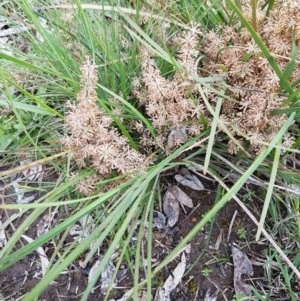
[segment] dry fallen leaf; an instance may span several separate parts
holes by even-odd
[[[91,232],[93,229],[95,225],[94,221],[91,215],[84,215],[79,221],[79,225],[78,223],[73,226],[70,231],[70,233],[73,237],[75,241],[75,239],[79,241],[79,242],[86,238]]]
[[[47,256],[43,248],[42,247],[38,247],[36,250],[40,258],[41,262],[41,264],[42,274],[45,275],[47,268],[49,264],[49,261]],[[34,240],[28,236],[26,235],[22,235],[21,237],[25,239],[28,243],[32,243]]]
[[[55,216],[58,211],[58,207],[57,207],[51,212],[49,212],[43,215],[40,219],[36,226],[37,230],[37,236],[39,237],[48,232],[53,226],[56,223]]]
[[[177,146],[184,143],[188,140],[188,136],[186,132],[186,128],[181,128],[177,130],[171,130],[170,135],[169,133],[168,140],[167,149],[172,149]]]
[[[35,192],[35,188],[27,185],[28,180],[30,182],[36,181],[39,185],[40,187],[44,174],[44,169],[42,165],[38,165],[31,168],[23,170],[22,173],[23,177],[19,177],[11,182],[11,184],[14,188],[15,192],[17,196],[17,202],[21,204],[24,204],[32,202],[37,197],[37,193]],[[20,161],[20,166],[25,166],[30,164],[31,162],[28,159]],[[26,196],[24,195],[27,194]]]
[[[194,207],[192,200],[187,194],[178,187],[174,185],[174,186],[169,187],[164,196],[163,201],[163,210],[168,220],[167,226],[172,227],[177,223],[179,215],[179,203],[186,214],[184,207],[185,206],[192,208]]]
[[[209,288],[206,292],[204,299],[204,301],[215,301],[217,300],[218,292],[218,291],[213,292],[212,294]]]
[[[5,229],[3,225],[1,219],[0,222],[0,249],[1,249],[7,244],[7,240],[5,232]]]
[[[179,215],[179,204],[175,196],[168,190],[167,190],[164,196],[163,201],[163,210],[168,220],[168,223],[167,223],[169,227],[172,227],[177,223]]]
[[[175,186],[172,186],[168,189],[175,197],[180,204],[186,206],[190,208],[193,208],[194,206],[191,198],[181,189],[179,187],[174,185]]]
[[[246,254],[245,254],[236,248],[237,247],[232,246],[231,248],[234,265],[234,286],[236,295],[252,296],[251,289],[251,285],[246,284],[243,279],[241,275],[248,275],[252,276],[253,274],[253,268],[251,263],[249,259]],[[250,299],[244,299],[242,300],[249,301],[250,301]]]
[[[105,295],[107,290],[110,285],[112,281],[115,270],[116,269],[112,261],[113,260],[110,260],[104,269],[101,274],[101,293]],[[116,287],[117,283],[117,279],[114,279],[113,284],[112,282],[112,287]]]
[[[186,268],[186,260],[185,253],[183,252],[181,257],[181,261],[176,267],[172,273],[169,276],[165,282],[163,286],[164,287],[159,288],[156,294],[154,301],[170,301],[170,293],[177,287],[183,276]]]
[[[153,211],[157,214],[156,215],[153,219],[153,227],[155,227],[159,230],[165,230],[166,228],[166,219],[165,215],[161,212],[157,211]]]
[[[291,192],[296,195],[299,196],[300,196],[300,186],[295,184],[290,184],[286,185],[292,190]]]
[[[44,175],[44,169],[43,165],[36,165],[31,168],[23,170],[22,173],[23,176],[29,181],[33,181],[37,180],[39,183],[41,182]],[[25,160],[20,161],[20,166],[25,166],[30,163],[31,163],[30,160],[27,159]]]
[[[188,171],[183,174],[185,175],[177,174],[175,175],[175,179],[178,183],[182,185],[190,188],[197,191],[205,190],[204,186],[203,185],[199,179]]]
[[[53,29],[49,29],[49,27],[47,23],[47,20],[43,18],[39,17],[38,20],[40,24],[41,28],[42,26],[43,28],[48,34],[52,36],[53,34]],[[44,39],[42,35],[41,35],[39,31],[37,31],[36,35],[38,40],[42,43],[44,43]]]
[[[89,283],[94,279],[95,275],[95,274],[100,263],[100,260],[97,260],[93,265],[90,270],[89,272],[88,279],[88,283]],[[94,290],[92,290],[91,293],[94,293]]]
[[[29,192],[28,191],[28,189],[22,187],[19,183],[21,180],[21,178],[17,178],[16,180],[11,183],[11,184],[13,187],[17,196],[17,203],[22,204],[30,203],[31,202],[35,199],[37,195],[34,193],[33,193],[25,198],[25,193]]]
[[[110,285],[112,285],[112,288],[116,287],[117,283],[117,279],[115,278],[113,282],[112,281],[115,270],[115,267],[112,261],[120,255],[116,252],[117,253],[113,253],[111,258],[108,263],[104,268],[101,274],[101,293],[105,295],[107,290]],[[100,263],[102,259],[102,257],[100,257],[100,259],[96,261],[92,267],[91,268],[88,277],[88,282],[91,282],[94,278]],[[94,290],[92,290],[93,294]]]

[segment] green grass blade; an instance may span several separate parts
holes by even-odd
[[[35,71],[39,71],[50,74],[55,75],[50,70],[39,67],[30,63],[24,61],[17,58],[4,53],[0,52],[0,59],[3,59],[14,63],[18,65],[27,69],[29,69]]]
[[[55,65],[58,70],[62,70],[66,77],[72,79],[75,74],[73,70],[79,70],[76,62],[74,59],[66,49],[66,48],[59,45],[57,41],[57,37],[52,34],[52,33],[47,31],[41,24],[35,12],[32,8],[28,0],[27,0],[17,2],[26,15],[26,16],[34,25],[36,29],[44,40],[43,43],[37,40],[38,46],[36,46],[46,52],[47,57],[50,61],[55,62]]]
[[[256,241],[258,241],[260,237],[262,229],[264,225],[265,220],[269,206],[271,200],[275,182],[276,180],[277,172],[279,164],[280,158],[281,148],[281,139],[277,144],[275,151],[274,161],[273,162],[272,169],[268,186],[267,192],[264,203],[263,209],[261,214],[259,223],[256,235]]]
[[[146,125],[148,129],[151,133],[154,139],[156,136],[155,131],[151,124],[149,122],[135,107],[118,95],[100,84],[98,84],[99,87],[117,99],[125,105],[133,114],[135,116],[140,120]]]
[[[254,40],[261,50],[263,54],[268,61],[278,77],[280,80],[282,77],[282,72],[273,57],[270,53],[262,40],[250,24],[246,19],[243,14],[237,6],[230,0],[226,0],[227,5],[237,14],[240,19],[242,23],[247,29],[251,35]],[[282,84],[282,88],[284,88],[289,94],[293,93],[292,89],[287,81],[283,79]]]
[[[296,64],[297,55],[298,51],[295,41],[294,37],[292,40],[292,50],[291,59],[281,77],[280,78],[280,85],[283,89],[285,84],[286,83],[287,83],[291,75],[295,68]]]
[[[275,0],[268,0],[270,1],[266,1],[264,6],[262,6],[262,9],[265,9],[266,4],[267,5],[266,16],[269,16],[272,9],[275,3]]]
[[[225,88],[221,89],[220,94],[217,100],[216,108],[213,115],[213,120],[211,125],[211,129],[208,143],[207,148],[204,164],[204,168],[203,172],[205,175],[207,171],[209,166],[212,150],[215,139],[216,131],[218,124],[219,117],[221,109],[223,99],[222,95],[223,96],[225,92]]]
[[[23,233],[31,224],[44,210],[39,208],[35,209],[23,223],[21,227],[16,230],[10,240],[10,245],[7,244],[0,252],[1,263],[0,266],[0,271],[3,270],[13,264],[18,260],[22,259],[29,254],[34,250],[50,240],[52,238],[62,232],[63,230],[72,225],[82,217],[87,214],[91,211],[98,205],[102,203],[117,193],[120,189],[115,188],[102,196],[87,206],[82,210],[72,216],[45,234],[36,239],[35,241],[18,250],[11,255],[7,255],[20,237]],[[71,186],[82,178],[87,177],[84,175],[75,180],[67,182],[67,184],[63,185],[54,192],[56,193],[51,192],[43,198],[47,200],[55,201],[63,194],[67,187]],[[129,185],[130,181],[122,185]]]
[[[147,219],[148,211],[147,209],[149,208],[146,203],[148,202],[148,200],[146,196],[143,208],[143,212],[142,216],[140,220],[140,224],[138,234],[136,247],[134,260],[135,260],[134,272],[133,279],[133,298],[134,300],[138,300],[138,286],[140,273],[140,269],[142,261],[142,256],[141,256],[144,233],[145,233],[145,226],[144,226]],[[156,188],[150,186],[149,187],[152,191]],[[149,193],[149,189],[147,189],[148,191],[148,195]]]
[[[153,219],[155,200],[155,190],[153,189],[150,196],[148,203],[148,207],[149,215],[148,225],[151,225],[148,228],[147,250],[147,268],[146,272],[147,288],[147,301],[151,301],[152,299],[152,279],[151,275],[152,267],[152,253],[153,255],[152,248],[152,244],[153,230],[152,232]],[[154,188],[155,187],[157,187],[159,178],[159,174],[155,180]]]
[[[121,15],[127,22],[135,31],[135,32],[131,30],[126,26],[124,26],[133,36],[148,47],[150,46],[152,50],[169,63],[174,64],[174,60],[170,58],[172,56],[171,55],[146,34],[136,23],[125,14],[124,13],[120,13]],[[178,64],[177,67],[178,69]]]
[[[85,10],[81,7],[81,2],[80,0],[76,0],[77,12],[78,13],[80,18],[82,21],[84,29],[84,36],[86,37],[86,41],[89,49],[92,54],[92,60],[94,63],[95,59],[95,50],[92,36],[94,35],[91,31],[91,26],[88,21],[87,18]]]
[[[130,209],[126,215],[126,217],[122,224],[121,228],[119,229],[105,254],[100,263],[96,271],[95,271],[93,280],[89,282],[85,291],[83,295],[80,300],[83,301],[87,301],[90,294],[105,267],[110,259],[118,244],[128,227],[132,219],[135,215],[137,210],[140,203],[141,198],[143,198],[144,194],[144,190],[140,191],[140,196],[132,203],[134,204],[130,204]],[[124,200],[128,203],[129,200]]]
[[[119,207],[124,205],[124,201],[123,203],[119,205],[113,213],[113,214],[106,218],[105,222],[102,223],[100,229],[99,227],[85,239],[81,241],[79,245],[63,258],[62,257],[62,261],[58,261],[48,272],[44,277],[30,292],[23,300],[26,301],[31,301],[35,297],[41,294],[44,289],[46,289],[51,282],[53,280],[79,256],[83,252],[87,249],[92,241],[98,238],[100,242],[104,240],[120,218],[123,212]],[[132,199],[131,202],[127,198],[127,201],[125,209],[132,205]],[[85,207],[83,215],[79,212],[77,213],[83,216],[90,212],[91,210],[87,211]],[[93,208],[91,209],[95,209],[95,205],[99,205],[98,200],[95,204],[91,204]],[[104,258],[102,262],[108,259]],[[99,238],[99,233],[101,234]]]
[[[223,122],[219,119],[216,119],[217,122],[219,127],[223,130],[234,143],[249,157],[250,157],[250,155],[245,149],[242,145],[232,134],[227,128]],[[201,86],[201,85],[198,84],[198,89],[204,102],[207,107],[208,111],[214,116],[215,114],[213,109],[205,95]],[[219,91],[218,93],[220,93]]]
[[[11,79],[9,77],[5,76],[2,74],[0,74],[0,76],[4,77],[4,80],[11,84],[12,85],[25,95],[34,101],[50,113],[59,117],[63,119],[64,117],[64,116],[49,106],[44,102],[37,97],[31,93],[27,91]],[[12,102],[14,102],[13,100]]]
[[[20,110],[22,110],[26,112],[31,112],[37,114],[51,116],[55,116],[56,114],[48,109],[43,107],[40,107],[24,103],[15,101],[13,103],[14,108]],[[10,105],[9,104],[6,99],[0,99],[0,106],[6,107]]]

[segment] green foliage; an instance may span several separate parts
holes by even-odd
[[[242,195],[241,190],[258,176],[262,175],[260,195],[265,205],[261,214],[260,229],[265,236],[265,228],[276,238],[298,243],[300,235],[299,198],[295,193],[295,188],[300,185],[299,171],[282,162],[298,156],[300,150],[290,149],[283,156],[281,142],[288,130],[299,136],[299,128],[293,125],[296,119],[299,123],[299,81],[288,82],[297,63],[297,48],[294,41],[290,62],[285,70],[281,70],[258,34],[245,18],[237,1],[226,0],[227,7],[223,7],[221,1],[171,1],[163,10],[148,4],[146,14],[139,1],[120,1],[119,9],[114,9],[95,4],[91,7],[78,0],[76,9],[70,7],[65,11],[73,16],[70,22],[59,7],[49,9],[47,1],[24,1],[14,0],[0,5],[7,5],[11,15],[22,14],[29,30],[22,34],[30,50],[28,54],[15,49],[9,54],[1,52],[0,75],[3,85],[0,100],[0,153],[2,162],[12,164],[16,157],[11,156],[21,150],[33,159],[33,163],[54,166],[55,178],[46,193],[30,204],[11,204],[3,202],[0,206],[1,210],[18,210],[13,219],[20,218],[21,222],[0,252],[0,272],[35,252],[37,248],[50,241],[54,241],[59,248],[50,256],[50,264],[43,278],[23,299],[28,301],[37,298],[47,286],[85,252],[87,263],[96,253],[97,248],[108,242],[108,246],[95,274],[94,280],[90,282],[80,300],[87,300],[99,277],[115,251],[121,246],[120,256],[117,261],[117,268],[126,260],[132,272],[133,280],[132,298],[137,301],[138,291],[142,286],[147,288],[147,300],[151,300],[154,286],[153,279],[176,255],[230,201]],[[114,123],[121,133],[128,138],[132,147],[139,149],[138,139],[130,133],[130,121],[141,120],[154,139],[156,135],[153,125],[131,96],[132,78],[140,73],[140,44],[153,51],[163,75],[170,78],[179,67],[176,61],[176,49],[168,49],[168,38],[151,30],[162,27],[163,22],[168,21],[170,35],[187,27],[190,22],[200,22],[204,30],[233,23],[238,19],[248,31],[280,79],[281,90],[287,92],[287,107],[274,113],[290,114],[282,127],[259,154],[250,156],[229,155],[227,151],[228,138],[239,143],[225,124],[221,122],[222,101],[225,97],[226,86],[208,78],[193,78],[205,105],[212,118],[212,123],[202,115],[206,128],[200,135],[190,139],[179,148],[166,155],[157,151],[152,155],[158,158],[142,175],[133,175],[126,179],[114,175],[97,184],[100,191],[95,195],[83,198],[74,188],[79,181],[93,174],[91,170],[80,169],[76,178],[69,178],[74,169],[70,156],[64,157],[67,152],[61,151],[61,141],[65,134],[64,123],[66,103],[74,101],[79,90],[80,67],[88,54],[98,66],[98,104],[110,117],[114,108],[122,110],[121,116],[114,116]],[[218,193],[216,203],[160,263],[154,267],[152,261],[152,228],[148,226],[148,239],[145,247],[143,239],[146,224],[152,225],[154,209],[158,204],[157,196],[161,196],[160,174],[181,166],[190,166],[197,173],[205,173],[212,178],[224,189],[223,193]],[[290,282],[298,277],[300,261],[295,249],[289,250],[272,240],[272,247],[267,255],[270,260],[276,260],[287,292],[292,300],[298,300]],[[62,212],[68,207],[68,214],[49,231],[23,247],[16,248],[25,230],[31,227],[48,210],[55,207]],[[93,231],[80,242],[74,241],[67,247],[63,246],[63,238],[67,236],[73,225],[88,214],[99,215]],[[0,172],[0,178],[9,182],[12,175],[22,171],[11,168]],[[141,255],[143,248],[147,248],[144,280],[141,280]],[[246,204],[260,197],[250,190],[243,196]],[[209,90],[220,95],[214,104],[206,96]],[[248,239],[244,228],[238,228],[237,233],[240,238]],[[136,225],[137,245],[129,246]],[[212,270],[206,267],[200,272],[208,278]],[[268,15],[275,1],[266,1]],[[230,189],[224,182],[224,178],[233,180]],[[39,18],[46,20],[47,27],[42,26]],[[147,23],[138,23],[144,17],[148,17]],[[298,137],[292,148],[299,147]],[[225,134],[218,137],[220,127]],[[286,187],[290,189],[290,195],[285,192]],[[252,59],[250,54],[244,61]],[[272,287],[272,276],[268,283]],[[99,207],[105,213],[99,214]],[[267,226],[268,222],[277,227]],[[237,176],[230,179],[232,173]],[[243,300],[236,295],[236,300]],[[41,7],[35,10],[32,6]],[[89,248],[94,241],[93,249]]]
[[[201,270],[202,275],[207,278],[208,277],[209,277],[212,271],[212,269],[210,269],[210,268],[206,266],[206,267]]]

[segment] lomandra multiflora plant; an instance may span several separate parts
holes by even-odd
[[[224,98],[220,117],[231,133],[243,144],[251,144],[251,149],[257,153],[261,151],[266,143],[270,142],[286,120],[286,115],[272,115],[273,110],[281,108],[286,97],[280,94],[280,80],[248,31],[239,22],[234,25],[221,27],[199,35],[199,28],[194,24],[189,30],[168,42],[173,47],[178,46],[176,57],[180,67],[173,76],[167,78],[162,75],[154,59],[156,55],[143,48],[141,58],[141,76],[133,81],[133,94],[139,101],[140,105],[145,107],[146,114],[152,122],[158,133],[156,141],[152,143],[166,150],[182,143],[190,136],[198,134],[203,128],[201,121],[203,116],[209,125],[211,116],[207,112],[206,108],[193,79],[197,77],[216,76],[223,77],[227,87],[226,94],[227,98]],[[268,17],[261,8],[264,3],[258,2],[256,17],[256,24],[257,32],[260,36],[278,65],[284,71],[290,62],[292,53],[292,42],[293,36],[298,49],[300,44],[300,8],[299,1],[276,1],[272,11]],[[243,12],[248,22],[252,23],[252,13],[251,0],[241,2]],[[206,86],[201,87],[213,107],[218,95]],[[299,57],[298,53],[295,66],[289,80],[292,82],[300,78]],[[228,147],[230,153],[238,153],[238,146],[229,140]],[[284,146],[288,147],[293,144],[294,138],[286,134]],[[143,133],[143,140],[145,145],[149,145],[151,141],[150,134]],[[205,58],[198,64],[199,53]],[[221,89],[215,84],[214,91]]]
[[[77,185],[77,189],[85,195],[89,195],[93,193],[100,180],[108,177],[113,173],[129,175],[136,169],[140,170],[147,165],[145,156],[131,148],[126,137],[120,134],[114,126],[113,118],[98,106],[96,87],[98,78],[97,73],[97,67],[88,56],[80,69],[81,73],[80,84],[81,82],[81,89],[77,96],[77,101],[69,101],[67,104],[67,111],[65,119],[65,123],[69,133],[64,137],[63,141],[64,147],[71,151],[71,155],[79,168],[89,167],[96,169],[96,174],[83,180]]]
[[[156,131],[156,139],[140,121],[132,120],[130,130],[134,133],[143,154],[131,148],[127,139],[117,129],[111,116],[98,106],[96,89],[97,77],[96,66],[87,58],[81,69],[81,89],[75,102],[68,102],[65,122],[69,132],[63,141],[64,146],[71,150],[72,156],[79,168],[92,167],[97,173],[78,184],[77,188],[85,195],[92,194],[99,180],[109,177],[113,173],[129,175],[136,169],[140,170],[151,163],[145,159],[158,149],[166,154],[203,130],[204,124],[209,125],[212,117],[209,113],[202,98],[204,94],[213,107],[218,96],[217,92],[221,86],[215,85],[212,90],[207,84],[201,86],[202,95],[196,78],[217,76],[224,79],[227,86],[221,110],[220,118],[234,137],[239,139],[242,144],[250,144],[253,152],[259,153],[267,143],[271,141],[286,120],[286,115],[273,115],[273,110],[281,108],[286,97],[280,95],[280,80],[245,27],[239,23],[229,26],[224,26],[205,33],[201,33],[201,25],[194,24],[188,29],[167,40],[171,49],[177,49],[175,57],[177,62],[172,74],[166,75],[161,73],[154,53],[146,47],[141,48],[141,74],[132,81],[132,94],[137,100],[140,111],[144,113]],[[281,69],[285,70],[290,62],[293,50],[293,38],[298,49],[300,44],[300,14],[299,1],[276,1],[268,17],[261,8],[263,3],[258,3],[256,15],[256,30]],[[299,55],[298,53],[289,79],[291,83],[300,78]],[[252,8],[249,1],[242,1],[243,12],[248,22],[252,22]],[[229,153],[238,153],[238,147],[230,140],[228,146]],[[290,147],[294,141],[294,137],[287,135],[284,142],[284,147]],[[199,60],[200,55],[207,58]]]
[[[140,106],[144,107],[148,118],[152,121],[152,124],[157,131],[157,136],[155,141],[151,141],[149,133],[140,131],[144,137],[142,141],[145,146],[152,144],[161,148],[165,151],[168,151],[188,140],[188,136],[193,136],[199,134],[203,129],[203,125],[200,121],[206,114],[206,110],[197,90],[195,83],[191,78],[197,74],[197,65],[196,61],[199,54],[199,29],[193,25],[191,30],[187,31],[173,39],[172,43],[178,46],[177,56],[177,60],[179,67],[169,79],[163,76],[157,66],[153,56],[145,47],[141,52],[141,76],[133,80],[133,94],[139,101]]]
[[[239,23],[234,26],[227,26],[207,33],[202,44],[203,50],[210,60],[204,61],[203,68],[211,73],[225,76],[228,87],[227,95],[232,96],[233,101],[224,98],[221,119],[229,127],[234,135],[245,137],[250,141],[253,150],[259,152],[263,146],[263,142],[267,143],[271,140],[281,127],[286,119],[286,115],[272,115],[272,111],[281,107],[286,97],[280,95],[280,80],[255,42],[247,29]],[[299,56],[300,36],[300,1],[290,1],[276,1],[268,17],[261,8],[264,1],[259,1],[256,14],[256,30],[278,65],[282,71],[286,70],[292,56],[293,38],[298,52],[295,63],[295,67],[289,79],[290,83],[300,78]],[[242,1],[242,7],[243,13],[248,22],[252,24],[252,8],[249,1]],[[287,135],[283,144],[288,148],[293,143],[294,138]],[[229,151],[235,154],[238,150],[230,140],[229,145]]]

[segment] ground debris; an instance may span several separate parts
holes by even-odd
[[[163,210],[168,219],[168,223],[167,223],[169,227],[172,227],[177,223],[179,215],[179,204],[176,198],[173,193],[168,190],[167,190],[164,196],[163,201]]]
[[[186,132],[186,128],[184,127],[182,127],[177,130],[173,129],[169,134],[168,139],[167,149],[172,149],[179,145],[183,144],[184,143],[188,140],[188,136]]]
[[[155,297],[154,301],[170,301],[170,293],[177,287],[181,280],[184,274],[186,267],[186,260],[185,253],[183,252],[181,257],[181,261],[176,267],[172,273],[169,276],[162,287],[158,289]]]
[[[231,248],[234,265],[234,286],[236,295],[250,296],[252,295],[251,290],[251,285],[246,284],[243,280],[242,275],[248,275],[252,276],[253,274],[253,268],[251,263],[249,259],[246,254],[237,249],[233,244]],[[243,300],[249,301],[252,299],[244,299]]]
[[[31,167],[33,168],[24,169],[19,177],[15,179],[10,183],[13,187],[17,196],[17,203],[22,204],[30,203],[31,202],[35,200],[37,196],[37,193],[35,192],[33,187],[27,185],[28,182],[32,182],[36,181],[39,186],[40,186],[44,176],[44,169],[43,165],[39,165],[35,166]],[[31,162],[28,159],[20,161],[20,165],[23,166],[30,165]]]
[[[41,262],[41,265],[42,273],[44,276],[49,265],[49,260],[43,248],[42,247],[38,247],[36,250],[40,258]],[[26,235],[22,235],[21,237],[27,241],[29,243],[35,242],[34,241],[34,240],[28,236]]]
[[[73,236],[74,240],[78,240],[80,242],[88,236],[91,232],[94,229],[95,225],[93,218],[91,215],[85,215],[78,221],[80,222],[76,224],[71,228],[70,233]]]
[[[5,232],[5,229],[1,220],[0,221],[0,249],[1,249],[7,244],[7,240]]]
[[[153,219],[153,227],[155,227],[159,230],[167,230],[166,219],[165,215],[161,212],[157,211],[155,211],[156,215]]]
[[[186,214],[184,207],[185,206],[192,208],[194,207],[192,200],[187,194],[178,187],[174,185],[169,187],[164,196],[163,201],[163,210],[168,220],[167,224],[169,227],[173,227],[177,222],[179,217],[179,203]]]
[[[212,294],[210,290],[208,290],[205,295],[204,300],[205,301],[216,301],[217,299],[217,291],[213,293]]]
[[[39,237],[48,232],[56,223],[55,215],[57,214],[58,210],[58,208],[55,208],[51,213],[47,212],[47,213],[43,215],[39,221],[36,226],[37,230],[37,237]]]
[[[177,182],[182,185],[190,188],[197,191],[205,190],[205,188],[204,186],[198,178],[198,177],[194,175],[188,170],[184,168],[182,170],[182,174],[176,174],[174,177]]]
[[[113,279],[113,276],[115,272],[115,265],[114,265],[112,260],[110,260],[101,274],[101,293],[105,295],[108,288],[110,286]],[[117,279],[114,279],[113,284],[112,282],[112,287],[116,287],[117,283]]]
[[[101,274],[101,292],[104,296],[105,295],[110,285],[112,286],[112,288],[116,287],[117,283],[117,278],[113,279],[113,276],[115,272],[115,266],[113,262],[113,260],[117,258],[119,255],[117,252],[113,254],[111,258],[107,264],[104,268]],[[102,257],[100,257],[100,259],[96,261],[89,271],[88,280],[88,282],[90,282],[96,277],[95,275],[97,272],[99,266],[102,259]]]
[[[194,207],[192,199],[182,190],[177,186],[173,185],[175,186],[172,186],[168,189],[176,198],[179,203],[183,206],[183,205],[189,207],[189,208],[193,208]]]

